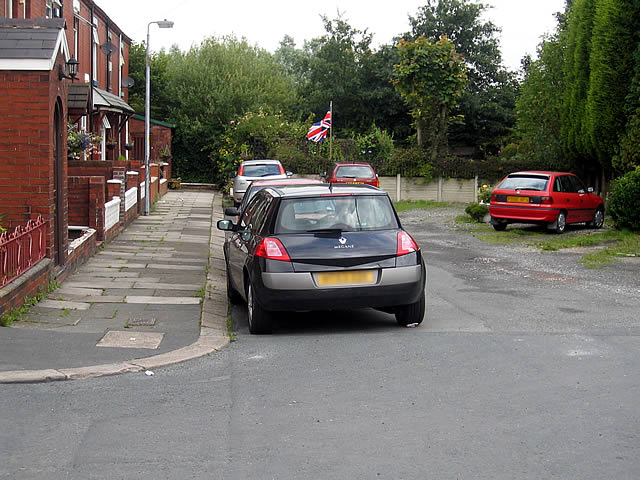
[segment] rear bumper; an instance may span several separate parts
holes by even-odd
[[[401,306],[417,302],[425,288],[426,282],[426,269],[424,265],[381,269],[375,284],[363,286],[345,286],[321,287],[317,285],[312,273],[261,273],[254,283],[259,303],[267,310],[293,311],[348,309],[371,307],[375,308]]]
[[[534,223],[550,223],[555,221],[559,213],[559,209],[546,207],[532,206],[495,205],[494,205],[490,205],[489,210],[492,219],[500,221],[521,222],[525,223],[529,222]]]

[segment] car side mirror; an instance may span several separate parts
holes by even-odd
[[[234,216],[232,217],[238,216],[239,212],[237,207],[226,207],[224,210],[224,214],[227,216]]]
[[[593,193],[594,192],[594,188],[592,187],[588,187],[587,190],[589,193]]]
[[[217,223],[217,227],[219,230],[228,231],[233,231],[234,225],[232,221],[230,220],[224,219],[226,220],[219,220]]]
[[[289,171],[286,171],[286,176],[289,177],[293,176],[293,172]]]
[[[252,233],[251,230],[246,230],[241,233],[241,238],[244,242],[248,242],[251,238],[252,237]]]

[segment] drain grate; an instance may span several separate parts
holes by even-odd
[[[126,324],[130,327],[150,327],[155,326],[156,322],[156,318],[151,317],[149,318],[130,318]]]

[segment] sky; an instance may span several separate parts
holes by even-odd
[[[374,1],[370,0],[326,0],[322,2],[307,2],[299,0],[277,0],[270,2],[254,0],[225,1],[215,0],[99,0],[95,1],[134,42],[146,41],[148,22],[166,19],[174,21],[174,28],[162,30],[155,25],[150,26],[150,49],[156,51],[177,44],[182,51],[187,50],[207,37],[233,34],[239,38],[244,37],[251,43],[272,52],[276,50],[285,34],[293,37],[298,48],[302,48],[305,41],[325,34],[320,16],[325,15],[332,19],[336,17],[338,11],[353,28],[373,33],[373,47],[391,42],[393,37],[410,30],[408,16],[415,16],[419,7],[425,5],[425,0]],[[536,47],[544,34],[553,32],[555,25],[554,12],[563,10],[565,0],[482,0],[484,4],[492,6],[485,14],[486,19],[491,21],[503,31],[499,35],[504,66],[512,70],[518,70],[522,56],[529,54],[535,57]]]

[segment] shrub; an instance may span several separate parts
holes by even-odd
[[[612,182],[609,198],[607,204],[607,208],[608,212],[615,224],[616,228],[620,229],[627,228],[634,231],[640,231],[640,166],[628,173]]]
[[[489,209],[486,205],[482,205],[474,202],[470,204],[465,208],[465,212],[475,221],[479,223],[483,222],[485,216],[489,213]]]
[[[484,203],[485,204],[489,204],[490,202],[493,190],[492,188],[485,184],[483,184],[478,190],[478,199]]]

